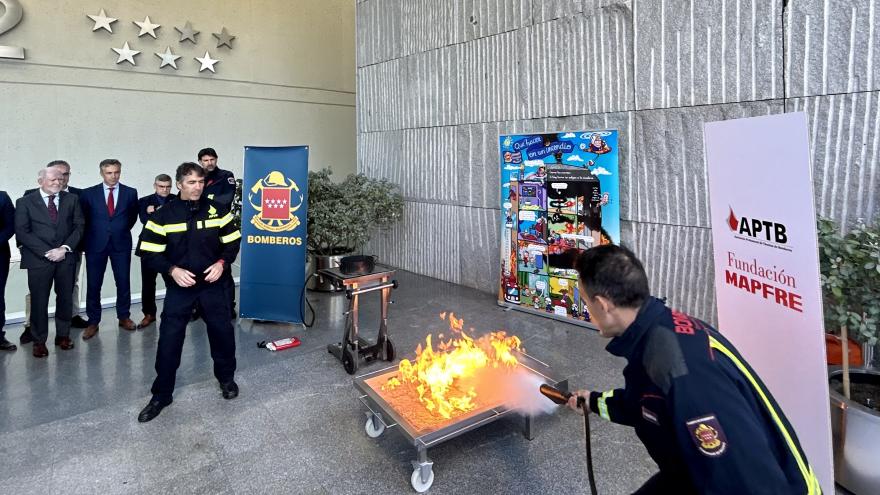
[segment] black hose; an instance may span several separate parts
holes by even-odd
[[[583,397],[578,397],[578,405],[582,410],[584,418],[585,428],[586,462],[587,460],[588,477],[591,493],[593,495],[597,495],[597,490],[595,481],[591,448],[591,437],[589,417],[590,413]]]

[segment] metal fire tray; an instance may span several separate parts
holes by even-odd
[[[357,390],[362,394],[359,398],[368,410],[365,431],[372,438],[377,438],[388,428],[396,427],[406,440],[414,446],[417,452],[417,459],[411,462],[414,468],[411,478],[412,487],[419,493],[427,491],[433,482],[433,463],[427,456],[427,449],[475,429],[510,415],[519,415],[523,420],[523,435],[530,440],[535,437],[532,432],[532,418],[502,404],[484,406],[436,427],[419,430],[394,410],[388,402],[367,383],[371,378],[396,372],[398,366],[392,366],[355,377],[354,384]],[[550,385],[564,391],[568,389],[568,381],[555,375],[548,365],[524,353],[518,352],[517,357],[520,366]]]

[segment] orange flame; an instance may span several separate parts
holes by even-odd
[[[467,384],[469,378],[476,377],[483,368],[515,368],[518,363],[513,351],[522,351],[520,338],[508,335],[504,331],[493,332],[475,340],[462,331],[464,321],[449,313],[450,329],[461,337],[440,342],[436,352],[432,344],[431,334],[427,336],[424,349],[420,344],[416,350],[416,360],[404,359],[400,362],[397,373],[382,386],[382,390],[392,390],[401,386],[411,387],[418,396],[419,402],[432,414],[448,419],[457,413],[470,411],[477,407],[477,393],[472,385]]]

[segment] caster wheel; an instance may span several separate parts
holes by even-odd
[[[416,468],[413,472],[411,478],[411,484],[415,491],[419,493],[423,493],[427,491],[431,486],[434,480],[434,475],[433,470],[430,471],[428,479],[426,482],[422,482],[421,473],[421,468]]]
[[[378,423],[378,427],[375,425],[372,417],[368,417],[365,426],[365,430],[368,437],[373,438],[378,438],[384,431],[386,427],[380,420]]]
[[[395,351],[394,346],[391,340],[387,339],[385,344],[386,358],[385,360],[390,362],[394,360],[395,356]]]
[[[357,362],[353,353],[352,350],[347,347],[342,351],[342,363],[345,370],[349,375],[353,375],[357,369]]]

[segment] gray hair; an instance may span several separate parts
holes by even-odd
[[[55,173],[61,175],[60,171],[53,167],[46,167],[41,169],[38,173],[38,179],[43,179],[47,177],[47,175],[50,175],[50,172]]]

